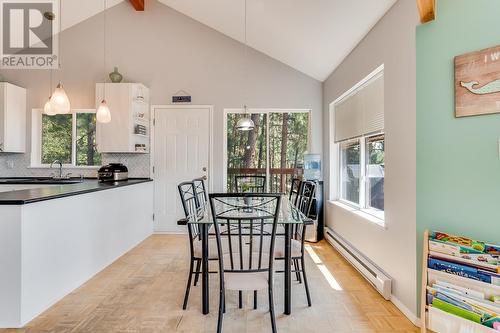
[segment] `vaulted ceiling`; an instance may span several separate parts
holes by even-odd
[[[249,46],[274,58],[320,81],[324,81],[397,0],[247,0],[247,38]],[[244,9],[245,0],[158,0],[164,4],[240,42],[244,42]],[[67,28],[103,10],[103,0],[62,0],[62,28]],[[107,8],[111,7],[125,0],[107,0]],[[147,2],[156,0],[146,0],[146,12]]]

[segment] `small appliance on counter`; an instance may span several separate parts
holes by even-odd
[[[112,182],[126,180],[128,179],[128,170],[126,166],[120,163],[112,163],[102,166],[98,171],[98,178],[99,182]]]

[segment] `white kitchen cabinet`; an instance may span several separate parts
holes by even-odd
[[[3,81],[0,85],[0,152],[24,153],[26,149],[26,89],[14,85]]]
[[[96,107],[103,101],[104,91],[107,103],[111,113],[111,122],[103,124],[98,122],[96,135],[97,143],[97,150],[102,153],[145,153],[149,152],[150,146],[150,114],[149,89],[141,83],[106,83],[105,88],[103,83],[96,83]]]

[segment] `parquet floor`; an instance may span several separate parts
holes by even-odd
[[[89,333],[134,332],[148,333],[159,332],[215,332],[218,306],[218,285],[216,275],[211,277],[211,313],[205,317],[200,313],[201,286],[192,288],[188,308],[185,312],[181,308],[188,267],[188,245],[186,236],[155,235],[152,236],[49,309],[22,329],[0,330],[0,333],[45,333],[84,332]],[[278,332],[354,332],[358,333],[379,332],[419,332],[399,311],[393,304],[383,299],[334,249],[324,242],[310,245],[307,265],[313,304],[311,308],[307,307],[303,286],[293,281],[293,311],[291,316],[283,316],[282,287],[282,276],[277,276],[275,298]],[[243,310],[237,309],[237,293],[229,293],[223,332],[271,332],[266,296],[263,292],[259,296],[259,310],[252,310],[252,295],[243,296],[246,302]]]

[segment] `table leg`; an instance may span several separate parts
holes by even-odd
[[[209,244],[208,233],[208,224],[201,224],[202,249],[202,313],[205,315],[209,313],[209,259],[208,261],[209,252],[208,254],[209,249],[208,242]]]
[[[291,224],[287,223],[285,225],[285,247],[284,274],[284,315],[291,315],[291,235]]]

